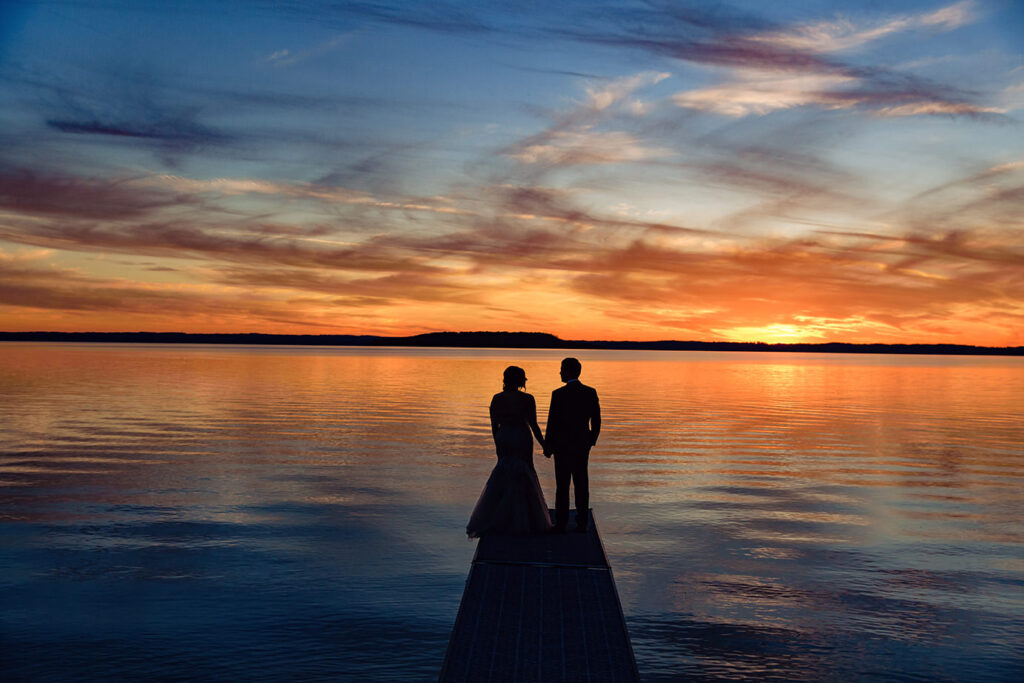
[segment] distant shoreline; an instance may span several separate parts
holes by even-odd
[[[0,332],[0,341],[119,343],[163,343],[342,346],[391,347],[398,346],[431,347],[539,349],[581,349],[790,352],[949,355],[981,355],[1024,356],[1024,346],[1008,347],[989,347],[954,344],[919,344],[789,343],[680,341],[606,341],[564,340],[550,334],[533,332],[439,332],[400,337],[368,335],[284,335],[251,333],[231,334],[159,333],[151,332]]]

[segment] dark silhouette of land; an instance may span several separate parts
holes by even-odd
[[[954,344],[929,344],[787,343],[699,341],[619,341],[563,340],[551,334],[535,332],[439,332],[400,337],[365,335],[285,335],[252,333],[238,334],[201,334],[170,332],[0,332],[0,341],[132,343],[250,344],[265,345],[450,347],[466,348],[570,349],[676,350],[683,351],[742,351],[898,354],[976,355],[1024,356],[1024,346],[1006,347],[991,347]]]

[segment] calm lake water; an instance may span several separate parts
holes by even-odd
[[[559,351],[32,344],[0,343],[0,662],[6,680],[312,680],[430,680],[438,674],[475,545],[464,537],[464,525],[494,460],[486,408],[507,364],[524,366],[543,419],[558,376]],[[600,392],[606,424],[591,460],[592,501],[620,594],[643,680],[1024,681],[1024,358],[582,351],[583,380]],[[552,463],[534,453],[542,484],[553,503]]]

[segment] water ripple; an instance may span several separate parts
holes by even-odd
[[[9,344],[0,360],[0,564],[0,632],[6,672],[19,679],[281,679],[429,680],[439,669],[474,546],[461,529],[494,461],[486,406],[507,364],[525,365],[543,419],[561,355],[557,352],[98,346]],[[591,463],[592,495],[644,680],[766,680],[1003,681],[1024,673],[1024,529],[1024,425],[1024,363],[1019,359],[980,358],[828,357],[818,355],[583,352],[584,378],[601,392],[606,424]],[[550,500],[554,489],[551,464],[537,455],[537,469]]]

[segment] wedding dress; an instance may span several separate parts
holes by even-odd
[[[495,442],[498,460],[488,479],[473,511],[467,527],[467,534],[471,539],[487,534],[524,535],[547,532],[552,527],[547,506],[533,463],[533,440],[526,414],[510,413],[497,417],[498,425],[495,432]]]

